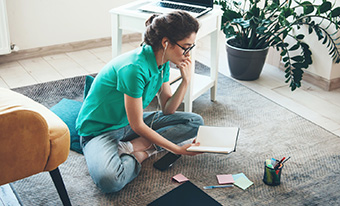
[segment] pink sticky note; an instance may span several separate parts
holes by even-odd
[[[180,183],[184,182],[189,180],[189,179],[185,177],[185,176],[180,173],[181,174],[178,174],[171,178],[174,180]]]
[[[228,184],[233,183],[235,182],[231,174],[226,174],[228,175],[217,175],[217,179],[219,184]]]

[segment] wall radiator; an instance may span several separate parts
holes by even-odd
[[[0,55],[11,53],[11,44],[10,40],[8,22],[6,4],[6,0],[0,0]]]

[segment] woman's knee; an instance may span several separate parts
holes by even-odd
[[[134,157],[135,156],[125,154],[120,157],[120,161],[115,161],[105,167],[103,166],[99,167],[92,168],[94,167],[89,167],[89,172],[95,184],[105,193],[111,193],[120,191],[127,184],[133,180],[138,174],[140,172],[141,166]]]
[[[100,189],[102,192],[107,193],[112,193],[120,191],[125,185],[124,181],[121,181],[119,177],[118,179],[118,176],[113,174],[104,173],[102,174],[92,178],[95,183]]]
[[[191,123],[197,126],[198,128],[199,126],[204,124],[204,121],[201,115],[195,113],[191,113],[191,118],[190,116]]]

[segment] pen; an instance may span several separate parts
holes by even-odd
[[[220,185],[206,186],[202,187],[205,189],[221,188],[231,187],[235,186],[231,184],[229,185]]]
[[[290,156],[281,163],[283,164],[290,159]]]
[[[285,159],[285,157],[284,157],[275,165],[274,169],[276,170]]]
[[[280,169],[282,168],[283,164],[281,163],[279,167],[275,170],[276,174],[279,174]]]
[[[274,165],[275,165],[276,161],[276,159],[272,158],[271,159],[271,164]]]

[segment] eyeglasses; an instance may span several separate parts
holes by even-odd
[[[176,45],[180,47],[180,48],[184,50],[183,55],[185,55],[192,50],[195,46],[195,44],[191,44],[193,45],[187,48],[185,48],[181,46],[177,43],[175,43]]]

